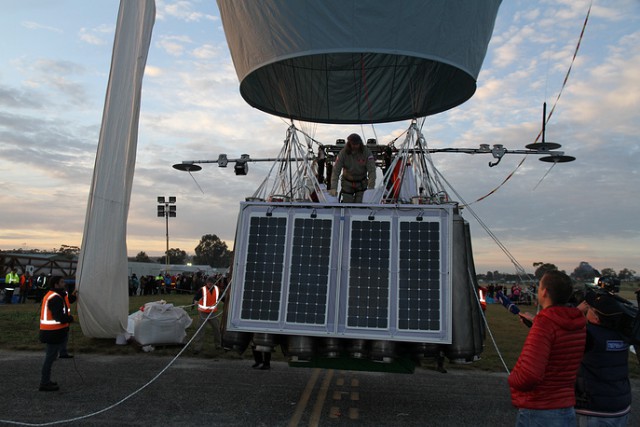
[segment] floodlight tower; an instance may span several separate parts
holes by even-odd
[[[158,206],[157,207],[157,217],[165,217],[166,223],[166,259],[165,257],[166,265],[166,273],[170,272],[169,271],[170,258],[169,253],[169,217],[176,217],[176,211],[177,207],[175,206],[176,200],[176,196],[169,196],[167,199],[163,196],[158,196],[157,199]]]

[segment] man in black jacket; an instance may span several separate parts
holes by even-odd
[[[69,331],[69,324],[75,319],[69,314],[70,310],[66,297],[65,283],[62,277],[58,276],[53,276],[49,281],[51,289],[44,297],[42,302],[40,320],[40,341],[46,344],[46,353],[41,375],[39,391],[56,391],[60,389],[57,383],[51,381],[51,370],[53,362],[55,361],[59,354],[64,342],[66,342]]]
[[[595,292],[589,291],[584,302],[579,307],[587,316],[587,338],[585,352],[579,371],[576,384],[576,411],[579,426],[605,425],[610,426],[626,426],[631,408],[631,389],[628,368],[628,358],[629,344],[617,327],[623,315],[622,307],[611,293],[601,291]]]

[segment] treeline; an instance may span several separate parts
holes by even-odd
[[[136,262],[156,262],[162,264],[168,264],[181,265],[189,263],[196,265],[208,265],[214,268],[225,268],[230,267],[233,257],[233,251],[229,250],[227,245],[214,234],[207,234],[202,237],[199,243],[194,250],[195,255],[190,255],[185,251],[179,248],[170,248],[168,252],[165,251],[165,255],[160,257],[154,258],[149,257],[144,251],[139,252],[135,257],[130,257],[129,260]]]
[[[228,246],[214,234],[207,234],[202,237],[199,243],[194,249],[194,255],[190,255],[185,251],[179,248],[170,248],[168,252],[165,251],[165,255],[160,257],[149,257],[145,251],[140,252],[134,257],[128,257],[129,261],[139,262],[182,265],[189,263],[197,265],[208,265],[213,268],[226,268],[230,266],[233,258],[233,251],[229,250]],[[77,257],[80,251],[80,247],[74,246],[62,245],[58,248],[50,250],[30,249],[14,249],[8,252],[19,254],[59,254],[70,259]]]
[[[587,262],[583,261],[571,272],[561,270],[577,281],[592,281],[597,277],[613,277],[623,281],[628,281],[637,280],[636,271],[628,268],[623,268],[617,272],[613,269],[608,267],[598,270]],[[489,271],[485,274],[477,274],[478,280],[492,282],[512,282],[527,281],[533,279],[538,280],[543,276],[545,272],[552,270],[559,270],[555,264],[543,262],[534,262],[533,265],[535,269],[533,273],[518,274],[512,273],[505,273],[497,271]]]

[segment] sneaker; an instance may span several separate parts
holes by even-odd
[[[48,383],[39,385],[39,391],[57,391],[59,390],[59,386],[55,383],[51,382]]]
[[[73,355],[69,354],[65,354],[63,355],[59,355],[59,358],[62,359],[69,359],[74,357]]]
[[[270,365],[268,364],[264,364],[263,366],[258,369],[263,370],[268,370],[270,369]]]
[[[255,369],[256,369],[260,367],[261,363],[254,363],[251,367]]]

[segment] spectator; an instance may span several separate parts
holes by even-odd
[[[626,426],[631,408],[631,389],[628,370],[629,344],[618,328],[623,316],[623,309],[612,294],[602,291],[598,292],[588,291],[585,301],[577,307],[587,316],[587,335],[585,352],[579,370],[576,385],[576,410],[579,427],[606,426]]]
[[[571,279],[565,274],[556,270],[545,273],[540,282],[538,293],[538,302],[541,310],[535,318],[529,313],[520,314],[533,323],[516,364],[508,378],[513,406],[518,407],[517,426],[576,426],[576,417],[574,407],[576,401],[574,388],[578,369],[584,351],[586,332],[586,321],[583,314],[577,308],[566,305],[573,292]]]
[[[4,299],[5,304],[12,304],[13,294],[16,287],[19,287],[20,279],[19,275],[17,273],[17,268],[13,267],[5,277],[4,288],[5,292]]]
[[[33,278],[29,272],[25,272],[20,279],[20,297],[19,302],[23,304],[26,303],[27,298],[29,293],[33,286]]]

